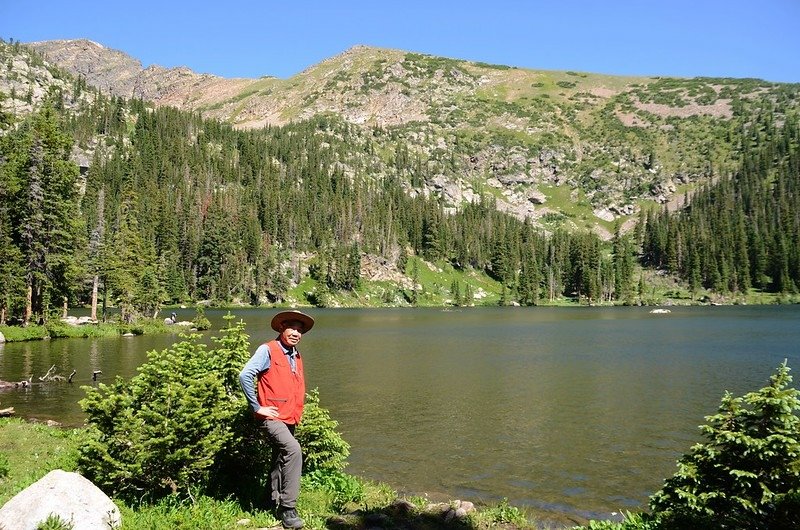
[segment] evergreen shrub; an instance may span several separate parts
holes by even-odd
[[[206,317],[204,308],[199,305],[196,308],[196,314],[192,321],[193,325],[197,330],[202,331],[206,330],[211,329],[212,326],[210,320]]]
[[[139,368],[139,374],[128,381],[119,377],[110,385],[102,384],[96,388],[86,387],[87,395],[80,403],[88,417],[90,439],[80,450],[79,466],[85,475],[106,491],[126,499],[155,498],[171,493],[189,493],[189,487],[200,488],[208,482],[210,469],[217,454],[233,438],[230,427],[238,404],[226,394],[221,375],[213,370],[212,353],[193,336],[160,352],[148,352],[148,361]]]
[[[303,468],[306,473],[318,470],[325,471],[342,471],[346,466],[350,446],[337,432],[338,422],[331,418],[328,410],[320,406],[318,389],[313,389],[307,395],[302,420],[298,426],[295,435],[303,450]]]
[[[79,467],[83,474],[107,492],[129,501],[152,500],[175,493],[181,496],[205,493],[221,497],[235,496],[246,502],[257,503],[268,481],[270,450],[263,436],[258,432],[250,410],[238,385],[238,372],[250,356],[248,336],[244,332],[244,322],[229,323],[220,338],[213,338],[216,348],[210,349],[198,341],[201,335],[192,335],[160,352],[152,351],[136,376],[126,381],[119,377],[111,384],[85,388],[87,395],[81,402],[88,421],[88,439],[80,448]],[[327,412],[318,408],[318,395],[312,391],[303,424],[297,430],[309,468],[342,469],[348,454],[348,446],[335,430],[336,422],[330,419]]]
[[[726,392],[717,414],[706,417],[708,425],[700,426],[706,441],[696,445],[678,461],[678,470],[650,500],[653,513],[661,519],[663,528],[775,528],[800,528],[800,419],[796,413],[800,407],[799,391],[788,386],[792,379],[785,361],[766,387],[737,398]]]

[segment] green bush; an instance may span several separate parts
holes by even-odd
[[[51,320],[45,326],[47,334],[50,338],[91,338],[111,336],[118,336],[120,332],[116,324],[88,324],[77,326],[68,324],[59,320]]]
[[[328,410],[321,407],[319,403],[319,394],[316,388],[307,393],[302,420],[296,430],[296,437],[304,452],[303,467],[305,472],[312,472],[316,470],[329,471],[340,471],[346,467],[346,461],[349,454],[349,445],[336,430],[339,423],[331,418]]]
[[[192,322],[195,328],[200,331],[207,330],[211,328],[211,323],[209,319],[205,316],[205,312],[202,306],[198,305],[196,308],[196,314]]]
[[[65,338],[70,336],[71,328],[74,327],[59,320],[49,320],[45,326],[47,330],[47,334],[52,338]]]
[[[119,377],[110,385],[101,384],[97,388],[85,387],[88,396],[80,402],[88,417],[90,439],[80,450],[79,466],[85,475],[106,491],[127,499],[162,496],[169,493],[188,493],[190,487],[202,488],[209,476],[209,471],[216,455],[231,439],[230,427],[237,404],[226,394],[221,375],[213,370],[212,353],[193,337],[160,352],[149,352],[147,362],[139,368],[140,373],[128,382]]]
[[[88,421],[88,440],[80,448],[79,468],[82,472],[104,490],[125,500],[137,502],[144,499],[156,499],[176,493],[183,497],[206,493],[224,498],[233,495],[254,506],[263,500],[269,473],[270,450],[263,435],[259,433],[238,383],[238,373],[250,356],[248,336],[244,332],[244,323],[231,324],[232,316],[227,315],[228,324],[221,338],[213,338],[216,348],[208,349],[195,334],[161,352],[148,352],[148,361],[139,368],[139,374],[128,381],[118,378],[110,385],[102,384],[96,388],[86,387],[87,395],[81,402]],[[312,390],[297,436],[303,448],[306,469],[342,470],[349,452],[349,446],[334,429],[338,425],[319,404],[318,392]]]
[[[225,329],[223,338],[214,340],[220,346],[212,351],[199,342],[199,335],[193,335],[163,351],[148,352],[148,361],[139,368],[139,374],[128,381],[118,378],[110,385],[101,384],[97,388],[85,387],[88,395],[81,402],[89,424],[89,441],[80,448],[79,466],[85,475],[107,491],[126,499],[157,498],[170,493],[188,494],[191,487],[194,491],[207,489],[219,455],[236,444],[235,439],[244,435],[233,429],[244,423],[239,420],[246,405],[238,387],[238,368],[244,364],[249,356],[244,324],[240,322]]]
[[[303,479],[305,484],[314,489],[323,489],[330,493],[332,497],[331,502],[331,508],[339,512],[343,510],[348,503],[359,503],[363,501],[365,497],[365,488],[361,481],[357,478],[337,470],[327,469],[317,469],[305,475]]]
[[[650,506],[666,528],[790,528],[782,525],[789,517],[799,518],[800,492],[800,418],[795,414],[800,407],[799,391],[788,386],[792,379],[785,361],[771,378],[768,386],[736,399],[726,392],[717,414],[706,418],[709,424],[700,427],[707,442],[695,445],[690,452],[679,460],[677,473],[665,482],[664,487],[650,498]]]

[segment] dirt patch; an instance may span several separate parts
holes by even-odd
[[[650,124],[639,117],[636,114],[617,111],[615,114],[622,124],[628,127],[648,127]]]
[[[661,117],[678,117],[683,118],[704,115],[728,119],[734,115],[730,105],[731,100],[727,99],[721,99],[711,105],[707,105],[689,104],[681,107],[676,107],[662,104],[634,102],[634,105],[639,109]]]
[[[615,96],[618,92],[610,88],[602,87],[595,87],[589,90],[590,94],[603,98],[609,98]]]

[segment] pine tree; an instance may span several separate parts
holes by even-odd
[[[114,296],[120,310],[120,318],[123,322],[132,323],[139,315],[137,308],[137,303],[140,281],[148,264],[144,244],[141,238],[135,213],[135,204],[138,199],[135,193],[129,191],[124,198],[118,214],[114,229],[110,235],[110,241],[103,246],[102,263],[102,274],[108,289]]]
[[[6,178],[11,179],[18,193],[11,199],[14,215],[10,220],[18,232],[10,237],[18,245],[27,272],[25,279],[27,291],[23,319],[26,323],[34,314],[45,320],[51,307],[51,302],[69,297],[76,284],[80,272],[76,254],[82,224],[78,213],[77,181],[78,169],[69,159],[71,140],[63,131],[54,110],[50,107],[45,107],[12,134],[11,147],[15,152],[8,162]]]
[[[452,304],[456,306],[461,306],[462,304],[461,289],[458,280],[453,279],[450,287],[450,291],[452,299]]]
[[[97,221],[89,239],[88,255],[89,267],[92,277],[91,311],[90,316],[93,321],[97,319],[97,313],[98,295],[100,280],[100,257],[103,253],[102,246],[105,239],[105,188],[100,188],[97,199]]]
[[[800,418],[796,415],[800,407],[799,391],[788,386],[792,380],[785,361],[766,387],[737,398],[726,392],[716,415],[705,417],[708,424],[701,427],[705,442],[696,445],[679,461],[678,470],[650,500],[651,507],[661,519],[699,528],[770,528],[769,521],[781,515],[781,503],[785,501],[798,502],[800,490]],[[796,512],[795,523],[800,522],[800,517]]]
[[[612,241],[613,277],[613,288],[614,296],[617,300],[621,300],[630,303],[632,299],[633,283],[633,276],[635,259],[633,253],[633,246],[629,236],[623,236],[621,233],[621,226],[618,222],[615,226],[615,232]]]
[[[419,268],[419,261],[416,257],[412,260],[411,269],[412,267],[411,276],[412,286],[411,291],[410,302],[412,306],[416,306],[419,301],[419,293],[418,286],[420,285]]]
[[[0,300],[0,325],[5,324],[9,315],[22,313],[22,304],[26,294],[25,271],[22,254],[11,238],[11,230],[8,225],[7,220],[0,218],[0,254],[3,258],[0,262]]]

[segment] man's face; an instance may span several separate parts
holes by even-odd
[[[280,335],[280,339],[286,346],[296,346],[301,339],[304,328],[302,324],[298,321],[288,321],[283,324],[283,329]]]

